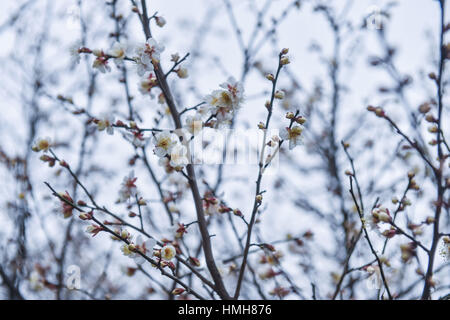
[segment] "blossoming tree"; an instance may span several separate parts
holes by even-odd
[[[10,9],[13,17],[0,26],[0,31],[28,40],[8,57],[12,64],[18,62],[22,73],[10,76],[12,83],[2,94],[25,111],[16,134],[2,123],[0,155],[6,190],[0,199],[3,210],[0,219],[6,226],[0,234],[2,250],[0,273],[5,298],[108,299],[116,298],[171,299],[356,299],[448,298],[449,218],[449,148],[446,138],[446,62],[450,57],[447,43],[446,0],[430,1],[431,12],[437,16],[433,62],[422,66],[428,74],[408,75],[397,67],[396,50],[386,37],[395,7],[390,3],[369,13],[360,9],[352,11],[351,1],[265,1],[263,5],[226,0],[205,6],[205,17],[196,30],[174,24],[170,33],[164,33],[175,16],[170,11],[160,14],[158,5],[146,0],[77,1],[70,11],[70,28],[77,31],[64,51],[57,42],[68,35],[58,32],[67,28],[67,7],[54,7],[44,1],[27,1]],[[312,85],[295,62],[296,52],[281,44],[283,25],[294,22],[303,14],[318,20],[330,43],[313,42],[307,51],[320,71]],[[178,46],[186,53],[179,55],[170,40],[188,32],[193,38],[194,46]],[[214,32],[216,16],[224,20],[234,38],[225,40]],[[30,30],[26,17],[37,12],[43,15],[42,28]],[[360,88],[362,80],[381,79],[385,85],[365,91]],[[14,112],[4,105],[7,124],[16,126]],[[426,88],[411,97],[414,76]],[[204,45],[221,47],[225,41],[224,57]],[[378,51],[362,50],[362,43],[382,48]],[[292,30],[287,36],[287,43],[298,41]],[[357,56],[369,61],[369,67],[358,64]],[[20,92],[17,80],[27,83]],[[238,18],[252,15],[251,23]]]

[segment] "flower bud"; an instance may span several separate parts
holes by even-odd
[[[396,230],[391,228],[391,229],[386,230],[381,234],[387,238],[391,238],[395,236],[396,234]]]
[[[79,214],[79,218],[82,220],[88,220],[92,218],[92,214],[86,213],[87,212],[82,212]]]
[[[427,114],[426,118],[425,116],[426,121],[432,123],[437,122],[437,121],[433,115],[431,114]]]
[[[430,111],[431,108],[429,103],[424,103],[419,106],[419,112],[423,114],[425,114]]]
[[[267,73],[265,77],[270,81],[274,81],[274,79],[275,79],[273,74],[269,73],[268,75]]]
[[[425,223],[429,225],[430,224],[431,224],[435,222],[435,218],[431,216],[430,216],[426,218]]]
[[[280,100],[284,98],[285,94],[282,90],[277,90],[275,93],[274,97],[277,99],[281,99]]]
[[[188,70],[185,68],[179,68],[176,72],[179,78],[183,79],[188,78]]]
[[[160,27],[162,28],[166,24],[166,20],[162,17],[160,16],[156,16],[158,17],[155,17],[156,24]]]
[[[376,109],[375,107],[375,114],[379,117],[384,117],[385,115],[384,111],[381,107],[377,107]]]
[[[281,65],[286,65],[290,63],[289,57],[282,57],[280,61]]]
[[[296,118],[295,121],[300,124],[302,125],[306,122],[306,118],[305,118],[301,116],[300,116]]]
[[[191,264],[197,267],[200,267],[201,265],[200,261],[198,261],[200,260],[194,257],[189,257],[189,260]]]
[[[294,119],[295,116],[293,112],[289,112],[286,114],[286,118],[289,119]]]
[[[185,289],[183,288],[176,288],[172,291],[172,295],[179,295],[185,292]]]
[[[69,167],[68,163],[64,160],[62,160],[59,162],[60,166],[67,168],[69,168]]]

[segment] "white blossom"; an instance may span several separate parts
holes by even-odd
[[[239,108],[242,101],[243,101],[244,97],[243,92],[244,94],[244,89],[242,84],[234,79],[234,77],[230,77],[227,81],[223,83],[219,86],[221,87],[227,91],[231,96],[232,102],[235,109]]]
[[[114,57],[114,61],[117,66],[119,66],[123,64],[123,61],[126,56],[127,50],[127,46],[125,43],[121,42],[115,42],[112,47],[110,51],[107,53],[111,56]]]
[[[30,275],[29,280],[30,289],[34,291],[40,291],[43,289],[44,289],[43,283],[41,279],[41,277],[38,271],[34,270]]]
[[[295,125],[291,128],[287,127],[281,130],[280,135],[280,137],[284,140],[289,140],[289,149],[293,149],[296,146],[301,144],[302,143],[302,139],[301,135],[303,130],[300,126]]]
[[[139,87],[139,91],[143,94],[149,94],[153,99],[153,95],[151,93],[151,89],[157,86],[158,84],[156,77],[153,72],[146,72],[140,82]]]
[[[37,152],[42,151],[47,152],[50,148],[52,146],[52,142],[50,138],[48,137],[44,138],[38,138],[35,142],[32,148],[33,151]]]
[[[175,256],[176,254],[176,250],[172,245],[168,244],[163,247],[162,246],[161,253],[161,258],[168,261],[172,260]]]
[[[176,72],[179,78],[183,79],[188,78],[188,70],[185,68],[179,68]]]
[[[114,131],[114,127],[113,126],[114,122],[114,118],[111,114],[105,113],[103,113],[97,122],[97,126],[99,131],[102,131],[106,129],[106,131],[109,135],[113,135]]]
[[[80,52],[81,43],[79,42],[77,42],[75,43],[69,47],[69,49],[71,60],[71,64],[74,65],[79,64],[81,59]]]
[[[175,168],[178,168],[183,167],[189,163],[187,156],[186,158],[187,148],[179,143],[172,148],[170,155],[170,165]]]
[[[131,258],[135,258],[137,255],[135,251],[135,245],[133,244],[126,244],[126,243],[121,246],[121,250],[124,255],[129,257]]]
[[[136,242],[135,246],[136,250],[149,257],[153,256],[153,247],[156,246],[156,241],[153,239],[148,239],[144,241],[142,236],[140,235],[136,238]],[[146,259],[139,254],[136,254],[133,258],[137,264],[142,264]]]
[[[108,58],[102,50],[94,50],[93,53],[98,57],[94,60],[93,64],[93,68],[97,69],[102,73],[110,72],[111,70],[111,68],[108,63]]]
[[[198,133],[202,130],[203,124],[200,113],[193,116],[188,116],[186,119],[186,127],[189,133],[193,134],[191,135],[195,135]]]
[[[139,76],[144,76],[146,72],[152,72],[154,69],[152,64],[147,64],[142,61],[140,57],[135,57],[133,58],[136,64],[136,70]]]
[[[163,157],[171,152],[173,148],[178,142],[179,141],[178,136],[168,131],[164,131],[155,135],[153,139],[153,143],[155,146],[154,153],[159,157]]]
[[[134,59],[138,67],[138,73],[140,76],[144,75],[145,71],[153,71],[153,64],[159,63],[160,57],[160,53],[164,50],[164,46],[157,43],[153,38],[149,38],[143,45],[137,46],[136,51],[137,57]]]
[[[143,132],[142,132],[138,130],[134,130],[131,132],[127,132],[126,135],[127,139],[137,148],[140,148],[144,146],[145,144],[145,138]]]
[[[123,181],[121,185],[121,188],[119,192],[119,201],[124,202],[130,198],[131,197],[135,197],[137,194],[137,188],[135,184],[135,183],[137,179],[134,175],[134,171],[131,171],[128,176],[124,177]]]
[[[225,82],[220,85],[221,89],[215,90],[210,94],[205,97],[205,101],[207,105],[202,107],[200,111],[201,113],[205,113],[209,112],[216,116],[217,122],[216,127],[219,127],[223,123],[227,124],[232,120],[234,111],[240,108],[242,102],[244,98],[244,90],[242,84],[238,82],[232,77],[230,77],[227,82]]]
[[[177,53],[173,54],[171,54],[171,61],[176,63],[180,59],[180,55]]]
[[[162,28],[166,24],[166,20],[161,16],[156,16],[158,17],[155,17],[156,24],[160,27]]]

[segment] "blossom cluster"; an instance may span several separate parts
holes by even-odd
[[[199,110],[200,114],[211,116],[216,119],[210,122],[209,126],[217,128],[225,124],[229,124],[233,118],[233,116],[240,107],[244,99],[244,90],[243,85],[232,77],[231,76],[228,80],[220,85],[220,89],[214,91],[205,97],[206,105]]]
[[[164,46],[160,44],[153,38],[149,38],[145,43],[137,45],[134,51],[134,56],[130,57],[127,55],[132,51],[127,43],[118,41],[113,44],[110,50],[105,51],[101,49],[96,49],[92,50],[82,46],[78,43],[71,47],[70,51],[72,63],[76,64],[80,62],[80,54],[85,53],[92,54],[96,57],[92,65],[92,67],[102,73],[112,72],[109,62],[112,59],[117,66],[121,68],[125,59],[134,62],[137,74],[141,77],[139,84],[139,91],[143,94],[149,94],[152,98],[151,89],[159,85],[156,78],[155,71],[160,60],[160,55],[164,50]],[[176,70],[180,78],[187,78],[187,70],[183,68]]]
[[[170,131],[162,131],[162,132],[155,134],[153,138],[154,149],[154,153],[160,158],[160,165],[164,166],[169,165],[173,168],[178,171],[182,170],[189,162],[187,155],[187,150],[186,146],[182,145],[178,136]]]

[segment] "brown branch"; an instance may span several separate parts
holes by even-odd
[[[212,249],[210,237],[207,227],[205,217],[203,210],[203,205],[196,179],[195,170],[192,164],[188,164],[186,167],[189,178],[189,183],[192,193],[196,210],[198,223],[202,239],[202,243],[207,266],[215,284],[215,289],[222,299],[230,299],[221,276],[216,266]],[[160,87],[163,93],[170,110],[176,129],[182,128],[180,117],[170,89],[160,63],[155,64],[155,72]],[[141,0],[142,12],[142,24],[146,39],[148,39],[152,37],[150,30],[147,8],[145,0]]]
[[[272,83],[272,91],[270,101],[268,108],[268,113],[265,124],[264,128],[265,128],[260,160],[259,163],[259,171],[256,183],[255,198],[254,202],[250,221],[248,226],[246,243],[243,255],[243,259],[239,274],[238,280],[234,296],[234,299],[238,299],[244,276],[245,269],[246,265],[251,242],[251,236],[259,206],[261,205],[261,202],[257,200],[257,196],[261,194],[261,183],[263,175],[264,169],[263,158],[264,160],[264,152],[266,144],[265,138],[272,114],[273,103],[275,96],[277,80],[282,66],[281,59],[282,55],[280,52],[278,59],[278,66],[276,74]]]

